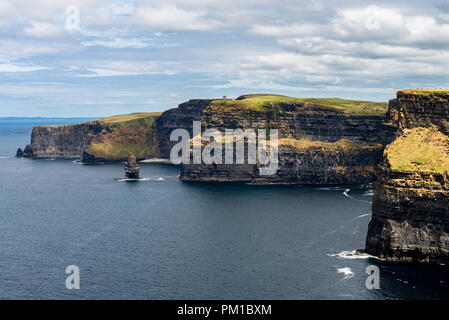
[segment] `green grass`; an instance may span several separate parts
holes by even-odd
[[[406,129],[402,135],[386,148],[385,154],[390,165],[393,170],[401,172],[439,173],[442,174],[449,170],[449,137],[440,132],[434,128],[417,128],[413,129]]]
[[[429,88],[427,89],[410,89],[400,90],[396,93],[399,94],[406,94],[423,95],[442,94],[449,94],[449,89],[433,89]]]
[[[90,153],[99,158],[110,159],[127,159],[130,154],[134,154],[139,159],[144,158],[157,155],[157,145],[155,142],[155,136],[156,132],[155,121],[161,113],[132,113],[130,114],[120,115],[106,118],[97,121],[102,125],[109,129],[104,131],[93,139],[90,148]]]
[[[388,103],[384,102],[372,102],[368,101],[348,100],[336,98],[303,98],[305,99],[300,99],[300,101],[314,104],[322,106],[329,107],[348,112],[361,115],[383,115],[387,112],[388,108]]]
[[[240,97],[241,100],[214,100],[211,105],[214,107],[228,107],[241,108],[259,111],[267,111],[279,109],[281,103],[303,103],[307,105],[316,105],[335,109],[361,115],[384,115],[388,108],[388,104],[383,102],[375,102],[351,100],[347,100],[336,98],[298,98],[280,95],[262,94],[254,94]]]
[[[102,124],[126,124],[127,122],[144,119],[152,119],[161,115],[161,113],[159,112],[142,112],[138,113],[134,113],[119,115],[109,117],[99,120],[98,121]]]

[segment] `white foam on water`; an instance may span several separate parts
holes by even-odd
[[[367,216],[371,216],[373,214],[369,213],[368,214],[364,214],[360,215],[353,219],[354,220],[356,220]]]
[[[162,177],[157,177],[159,178],[143,178],[137,179],[121,178],[117,178],[113,180],[120,181],[134,181],[138,182],[143,181],[162,182],[166,180]]]
[[[339,253],[335,254],[327,254],[328,256],[333,257],[344,259],[348,259],[352,260],[357,259],[364,259],[373,258],[380,259],[376,257],[365,253],[362,253],[356,250],[352,250],[354,251],[343,251]]]
[[[368,201],[357,199],[352,196],[351,197],[348,193],[352,190],[350,189],[346,189],[342,194],[347,197],[355,201],[366,203],[372,204],[372,202],[370,201]]]
[[[374,190],[366,190],[363,195],[364,196],[373,196],[374,194]]]
[[[344,275],[343,281],[345,279],[349,279],[353,277],[355,274],[349,267],[345,267],[343,268],[337,268],[337,272],[339,273],[343,273]]]
[[[145,159],[137,162],[142,163],[163,163],[172,164],[171,160],[169,159],[155,158],[151,158],[153,159]]]
[[[11,159],[15,157],[8,156],[10,157],[5,156],[1,156],[0,159]]]
[[[134,181],[132,182],[136,181],[134,182],[147,181],[151,181],[151,179],[147,178],[134,179],[124,178],[116,178],[118,179],[114,179],[114,180],[122,182],[123,181]]]
[[[339,187],[321,187],[316,189],[319,189],[317,190],[330,191],[342,191],[346,189]]]

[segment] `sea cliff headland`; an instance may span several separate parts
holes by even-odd
[[[397,138],[385,149],[379,170],[373,202],[373,213],[368,232],[365,252],[390,260],[418,261],[448,263],[449,259],[449,139],[449,90],[406,90],[398,91],[396,99],[390,101],[390,114],[392,124],[398,128]]]

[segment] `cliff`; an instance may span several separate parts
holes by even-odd
[[[273,95],[246,95],[233,100],[215,100],[203,111],[201,119],[203,129],[216,128],[220,130],[241,128],[272,129],[279,129],[279,169],[275,175],[265,176],[260,175],[257,165],[202,164],[182,164],[180,179],[184,181],[243,181],[252,183],[322,185],[361,184],[372,182],[375,178],[375,168],[380,162],[384,146],[394,138],[395,128],[384,123],[387,104],[380,103],[335,99],[304,99]]]
[[[396,260],[449,263],[449,142],[447,121],[449,117],[449,91],[441,90],[404,90],[397,93],[397,99],[390,101],[390,114],[392,124],[399,128],[398,135],[394,142],[386,147],[378,174],[372,209],[373,213],[369,226],[366,243],[365,252],[390,260]]]
[[[135,154],[137,158],[141,159],[158,154],[158,147],[155,136],[156,129],[155,124],[155,120],[159,115],[159,113],[135,113],[131,114],[111,117],[91,122],[67,125],[43,126],[34,127],[32,133],[30,146],[26,146],[27,153],[23,153],[18,152],[18,156],[24,156],[37,159],[54,158],[77,158],[82,156],[86,162],[123,160],[127,159],[129,154]]]
[[[193,99],[179,105],[177,108],[173,108],[164,112],[156,121],[157,135],[157,141],[159,152],[158,157],[168,159],[170,156],[170,151],[175,142],[170,142],[170,135],[173,130],[178,129],[186,129],[192,136],[192,125],[193,121],[200,121],[203,110],[214,100],[207,99]]]

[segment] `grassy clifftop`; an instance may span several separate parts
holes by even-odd
[[[449,171],[449,137],[440,132],[435,128],[416,128],[412,129],[405,129],[403,135],[396,139],[391,145],[387,146],[385,153],[388,162],[393,170],[401,172],[436,173],[442,174]]]
[[[360,115],[384,115],[388,108],[388,104],[383,102],[372,102],[366,101],[348,100],[336,98],[298,98],[280,95],[264,94],[253,94],[239,97],[237,100],[216,100],[212,102],[211,107],[237,107],[259,111],[268,111],[280,108],[281,103],[301,103],[331,108]]]
[[[104,128],[100,135],[94,137],[91,143],[89,153],[98,158],[109,159],[127,159],[129,154],[133,154],[138,158],[145,158],[149,156],[155,156],[157,152],[157,143],[155,143],[155,133],[156,135],[155,121],[161,113],[133,113],[105,118],[98,121]]]
[[[397,91],[397,95],[405,94],[420,95],[428,96],[431,95],[449,95],[449,89],[403,89],[405,90],[401,90]]]

